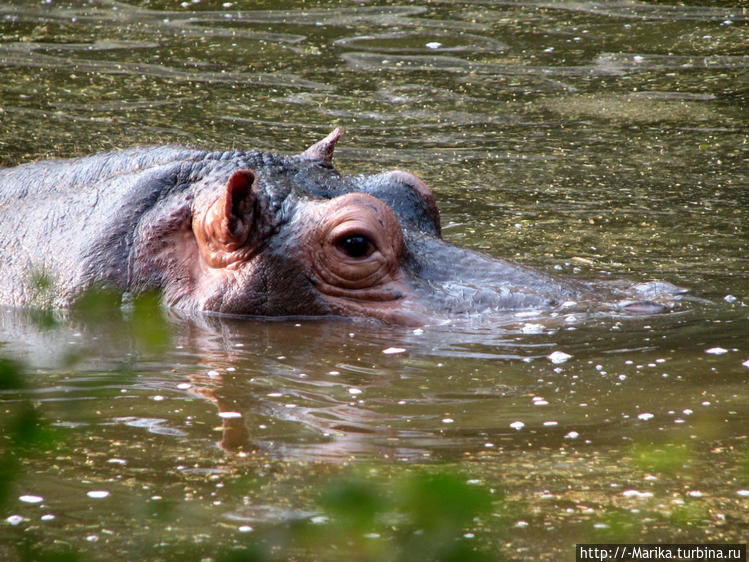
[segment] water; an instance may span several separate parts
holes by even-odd
[[[462,541],[494,558],[571,560],[576,542],[746,542],[749,477],[749,399],[748,156],[749,16],[741,3],[434,2],[417,5],[273,2],[5,3],[0,6],[0,165],[148,143],[182,143],[207,147],[298,152],[340,124],[347,128],[335,159],[345,174],[399,168],[416,172],[432,187],[440,205],[445,238],[464,246],[579,278],[663,279],[691,289],[694,298],[661,316],[572,315],[514,315],[417,329],[335,321],[242,321],[169,315],[144,320],[115,308],[106,314],[0,312],[0,354],[23,360],[22,388],[6,385],[1,394],[5,452],[20,462],[0,502],[0,558],[24,559],[24,548],[71,549],[94,559],[219,557],[220,548],[257,543],[277,557],[389,559],[407,545],[401,520],[376,519],[354,530],[336,523],[317,496],[344,477],[399,494],[389,483],[412,471],[449,470],[490,497],[491,507],[457,529]],[[30,409],[45,420],[53,443],[34,452],[13,449],[13,422]],[[300,540],[294,522],[310,522],[313,533]]]

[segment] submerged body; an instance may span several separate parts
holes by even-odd
[[[419,324],[458,314],[555,307],[566,301],[638,298],[608,288],[554,276],[448,244],[441,239],[439,212],[433,194],[419,178],[403,170],[373,175],[341,176],[332,166],[333,149],[342,132],[338,129],[299,155],[283,156],[261,152],[208,152],[177,147],[138,148],[77,159],[36,162],[0,171],[0,305],[27,306],[39,304],[38,279],[49,280],[49,305],[67,307],[91,287],[110,287],[123,292],[161,291],[165,305],[183,310],[266,316],[308,316],[331,315],[377,318],[388,322]]]

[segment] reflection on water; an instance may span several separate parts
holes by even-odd
[[[0,7],[0,165],[148,143],[175,143],[297,152],[340,124],[348,129],[335,163],[346,174],[404,167],[420,174],[436,193],[446,239],[578,279],[662,279],[691,289],[688,305],[667,314],[637,317],[576,311],[460,321],[414,329],[338,321],[270,321],[169,317],[170,338],[153,343],[139,324],[117,309],[100,317],[0,310],[0,355],[21,358],[27,366],[20,389],[8,384],[0,392],[5,421],[39,410],[59,442],[56,448],[22,460],[13,489],[0,505],[0,556],[12,559],[24,533],[45,545],[64,540],[85,551],[167,556],[154,545],[197,545],[211,538],[236,547],[261,528],[299,520],[323,521],[310,492],[324,476],[354,464],[388,476],[403,467],[447,463],[494,490],[493,513],[460,532],[516,559],[569,559],[575,542],[739,542],[746,527],[749,342],[747,85],[749,16],[740,2],[724,3],[485,1],[433,2],[423,5],[192,1],[184,2],[7,2]],[[369,544],[390,543],[369,529],[360,533]],[[512,506],[498,501],[503,489]]]

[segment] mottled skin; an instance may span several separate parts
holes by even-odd
[[[155,289],[162,293],[164,304],[184,310],[267,316],[306,316],[333,315],[377,318],[388,322],[418,324],[456,314],[552,307],[566,301],[586,298],[598,289],[447,244],[441,239],[439,214],[432,192],[419,178],[402,170],[370,176],[342,176],[332,167],[333,149],[342,132],[339,128],[300,155],[284,156],[261,152],[208,152],[178,147],[138,148],[77,159],[42,161],[0,171],[0,305],[33,306],[39,295],[33,280],[41,274],[51,280],[51,305],[68,307],[90,287],[105,286],[132,293]]]

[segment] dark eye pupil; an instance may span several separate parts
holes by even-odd
[[[358,258],[366,256],[370,249],[370,241],[365,237],[360,235],[356,235],[345,238],[339,243],[339,247],[348,255],[353,258]]]

